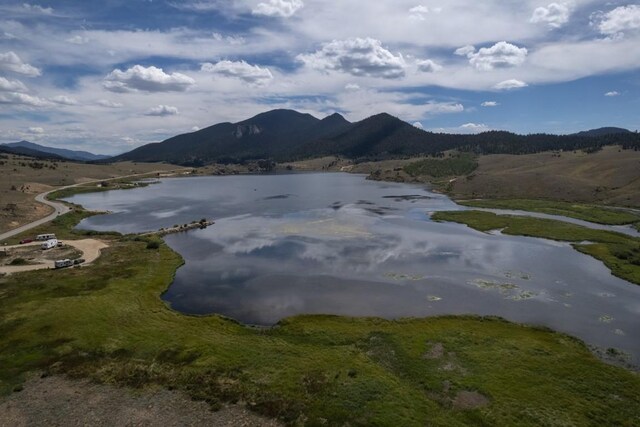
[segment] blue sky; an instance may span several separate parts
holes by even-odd
[[[523,133],[541,132],[569,133],[605,125],[640,129],[640,4],[626,1],[571,0],[567,1],[377,0],[234,0],[133,0],[21,2],[0,0],[0,143],[26,139],[48,145],[111,154],[223,121],[238,121],[273,108],[291,108],[321,117],[337,111],[353,121],[384,111],[429,130],[464,133],[500,129]]]

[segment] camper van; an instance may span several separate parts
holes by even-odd
[[[75,264],[74,263],[72,260],[68,259],[63,259],[65,260],[57,260],[54,262],[54,266],[56,269],[68,267],[69,267]]]
[[[39,241],[45,241],[49,240],[56,239],[56,235],[54,234],[39,234],[41,235],[37,235],[36,240]]]
[[[56,238],[45,241],[46,242],[42,243],[41,247],[43,250],[47,250],[53,248],[55,248],[58,244],[58,242]]]

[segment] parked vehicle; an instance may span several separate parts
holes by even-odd
[[[54,262],[54,266],[56,269],[68,267],[72,266],[74,263],[75,262],[69,259],[65,259],[63,260],[57,260]]]
[[[19,244],[24,244],[33,242],[33,239],[31,239],[27,238],[29,239],[24,239],[20,240]]]
[[[77,258],[79,259],[75,259],[73,262],[74,265],[78,265],[84,263],[85,261],[85,259],[81,258]]]
[[[56,239],[56,235],[54,234],[41,234],[36,236],[36,240],[39,241],[45,241],[49,240]]]
[[[54,248],[58,245],[58,243],[57,239],[50,239],[43,243],[42,242],[41,248],[42,250],[46,250]]]

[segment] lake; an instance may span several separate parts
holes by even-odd
[[[217,222],[209,228],[166,236],[166,243],[184,257],[185,265],[178,270],[174,282],[162,297],[177,311],[194,314],[218,313],[248,324],[270,325],[295,314],[329,314],[391,318],[459,314],[497,315],[512,321],[543,325],[578,337],[590,344],[605,348],[613,347],[629,353],[632,363],[640,363],[640,287],[613,276],[601,262],[575,251],[569,244],[539,239],[478,232],[463,225],[431,221],[430,212],[465,209],[443,195],[432,192],[422,186],[366,181],[363,176],[339,173],[307,173],[166,179],[144,188],[77,195],[66,200],[93,210],[106,210],[112,213],[84,219],[78,228],[128,233],[154,230],[205,218]]]

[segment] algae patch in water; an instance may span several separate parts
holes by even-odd
[[[517,301],[527,300],[535,297],[539,295],[540,294],[535,292],[529,291],[523,291],[519,293],[518,294],[509,296],[508,299],[512,300]]]
[[[519,289],[518,285],[511,283],[505,283],[494,281],[482,279],[476,279],[469,282],[471,284],[482,289],[486,289],[493,290],[493,289],[498,290],[503,294],[509,294],[512,290]]]
[[[513,279],[515,278],[523,280],[531,280],[532,276],[531,274],[524,272],[518,272],[506,271],[505,273],[504,271],[504,276],[508,279]]]
[[[610,323],[614,320],[613,316],[609,315],[603,315],[599,317],[599,321],[603,323]]]
[[[507,299],[518,301],[527,300],[535,297],[539,295],[539,293],[525,290],[517,291],[521,288],[513,283],[506,283],[482,279],[476,279],[469,282],[471,284],[482,289],[489,290],[496,290]]]
[[[412,275],[400,273],[390,272],[386,272],[385,274],[384,272],[384,277],[397,281],[401,281],[405,280],[416,281],[424,279],[424,276],[420,275]]]

